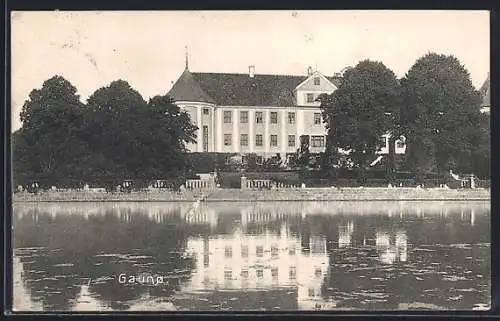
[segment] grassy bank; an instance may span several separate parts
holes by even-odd
[[[41,202],[64,201],[100,202],[107,201],[114,202],[118,201],[145,202],[161,201],[166,202],[192,202],[204,197],[206,201],[324,201],[416,201],[449,200],[453,201],[482,200],[491,200],[490,189],[449,189],[389,188],[307,188],[302,189],[262,190],[218,189],[211,191],[190,191],[176,192],[172,191],[154,192],[113,193],[95,192],[45,192],[36,194],[22,193],[13,194],[13,202]]]

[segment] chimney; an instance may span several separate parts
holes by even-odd
[[[307,69],[307,75],[310,76],[313,74],[313,70],[311,66],[310,65]]]
[[[254,77],[255,73],[255,67],[254,65],[250,65],[249,68],[249,77],[252,78]]]

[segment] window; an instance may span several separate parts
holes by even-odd
[[[277,280],[278,278],[279,272],[277,267],[273,267],[271,270],[271,275],[273,280]]]
[[[257,146],[263,146],[263,138],[262,134],[258,134],[256,135],[255,144]]]
[[[259,257],[263,257],[263,246],[257,246],[256,249],[256,256]]]
[[[232,256],[232,247],[230,246],[226,246],[225,249],[225,257],[227,258],[231,258]]]
[[[232,139],[232,135],[230,134],[224,134],[224,145],[227,146],[231,146]]]
[[[295,124],[295,112],[289,112],[288,115],[288,120],[289,124]]]
[[[270,135],[270,146],[278,146],[278,140],[277,135]]]
[[[243,146],[248,146],[248,134],[241,134],[240,137],[240,145]]]
[[[317,267],[316,266],[314,274],[316,278],[320,278],[322,275],[322,273],[321,268]]]
[[[306,102],[309,103],[313,103],[314,101],[314,94],[312,93],[307,93],[306,96]]]
[[[315,292],[314,288],[310,288],[309,287],[308,292],[309,297],[313,297],[315,296]]]
[[[248,123],[248,111],[241,111],[240,114],[240,123]]]
[[[380,149],[383,149],[387,147],[386,137],[380,137],[379,139],[379,143]]]
[[[241,252],[241,256],[245,258],[248,257],[249,252],[248,247],[249,246],[244,245],[243,247],[242,245]]]
[[[396,142],[396,148],[401,149],[405,147],[405,138],[404,136],[400,136],[400,137]]]
[[[270,115],[270,123],[273,124],[277,124],[278,120],[278,113],[276,112],[271,112]]]
[[[257,278],[263,278],[263,269],[260,268],[256,270]]]
[[[204,152],[208,152],[208,126],[203,126],[203,150]]]
[[[255,112],[255,121],[258,125],[259,124],[263,123],[263,112]]]
[[[296,143],[295,135],[288,135],[288,147],[295,147]]]
[[[232,112],[230,111],[224,111],[224,123],[232,123]]]
[[[295,280],[296,278],[296,267],[292,266],[291,268],[290,266],[289,273],[289,279],[291,280]]]
[[[209,109],[207,108],[203,108],[203,114],[205,115],[209,115]]]
[[[314,85],[320,85],[320,78],[319,77],[315,77],[314,80]]]
[[[279,249],[278,249],[277,245],[273,244],[271,248],[271,255],[273,258],[277,258],[279,253]]]
[[[241,275],[243,279],[248,279],[249,275],[249,271],[245,268],[243,270],[242,268]]]
[[[323,136],[311,136],[311,147],[324,147],[325,145],[325,137]]]
[[[230,269],[226,269],[224,272],[224,277],[227,281],[228,280],[232,279],[232,270]]]
[[[319,125],[323,122],[322,121],[321,113],[314,113],[314,123],[315,125]]]

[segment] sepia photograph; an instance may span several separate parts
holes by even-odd
[[[479,311],[491,309],[490,12],[475,10],[308,10],[250,11],[14,11],[10,14],[12,219],[12,312],[91,312],[344,311]]]

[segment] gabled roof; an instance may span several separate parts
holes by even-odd
[[[481,87],[479,91],[481,93],[482,97],[482,106],[490,106],[490,77],[489,72],[487,78]]]
[[[189,101],[214,103],[224,106],[274,106],[278,107],[295,106],[296,102],[294,92],[295,88],[307,78],[307,76],[279,75],[271,75],[255,74],[253,78],[247,74],[225,73],[204,73],[190,72],[187,68],[168,93],[175,101]],[[339,78],[327,77],[334,85],[338,86]]]

